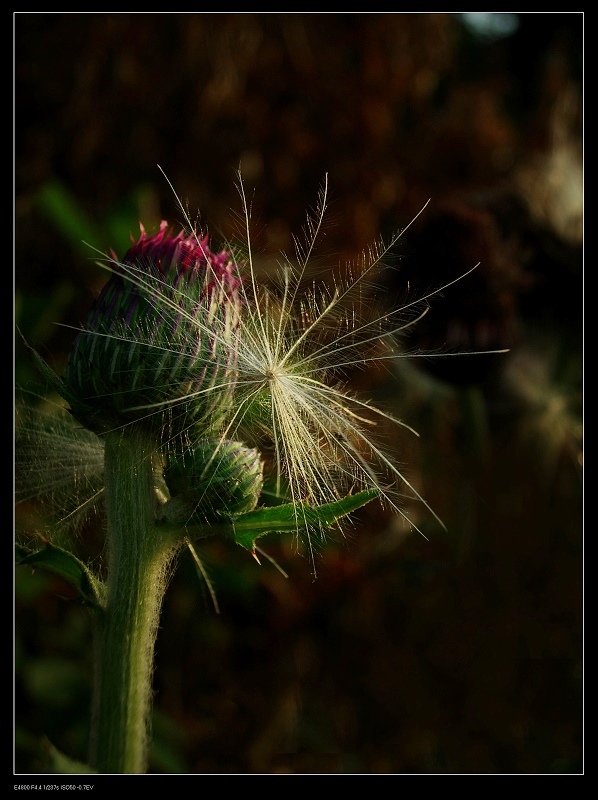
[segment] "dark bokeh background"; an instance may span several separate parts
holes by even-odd
[[[332,193],[326,250],[342,260],[354,258],[375,238],[406,225],[430,197],[432,203],[399,244],[400,268],[385,276],[385,303],[400,303],[408,283],[414,293],[441,285],[481,262],[479,269],[444,295],[409,339],[412,348],[512,348],[507,356],[404,362],[393,372],[359,374],[359,387],[420,431],[421,439],[396,455],[448,528],[448,534],[419,514],[427,540],[375,507],[363,509],[346,541],[332,541],[318,559],[318,579],[289,543],[272,540],[266,550],[290,573],[287,580],[265,560],[261,567],[242,550],[214,540],[199,551],[217,593],[221,614],[215,612],[189,558],[182,560],[169,589],[157,645],[155,734],[150,771],[201,773],[578,773],[582,771],[582,70],[583,14],[301,13],[151,14],[19,13],[15,15],[16,322],[25,337],[61,371],[73,332],[54,323],[79,324],[105,276],[94,264],[87,244],[122,253],[141,218],[147,226],[182,216],[157,164],[210,229],[232,236],[240,206],[234,179],[240,165],[247,187],[254,187],[255,246],[267,256],[290,248],[327,172]],[[15,772],[43,772],[43,737],[76,759],[86,757],[91,651],[90,620],[59,581],[17,569],[15,641]],[[39,380],[17,338],[15,370],[19,387],[34,388]],[[97,540],[102,528],[89,524],[77,546]],[[17,525],[26,525],[28,510],[17,509]]]

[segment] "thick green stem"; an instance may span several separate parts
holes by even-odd
[[[169,566],[177,548],[175,543],[155,528],[156,499],[153,480],[152,444],[140,435],[130,431],[125,434],[114,432],[106,437],[105,464],[108,564],[108,589],[106,609],[99,620],[97,635],[91,746],[92,763],[99,773],[143,773],[146,769],[151,716],[154,649],[161,607],[167,583]]]

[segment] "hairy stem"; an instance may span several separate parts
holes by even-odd
[[[97,632],[91,748],[92,765],[101,773],[143,773],[146,769],[151,716],[154,650],[160,612],[168,578],[169,567],[177,548],[175,541],[156,529],[154,522],[156,500],[153,480],[152,443],[138,433],[129,431],[125,433],[113,432],[106,436],[105,464],[108,564],[108,592],[105,612],[99,620]]]

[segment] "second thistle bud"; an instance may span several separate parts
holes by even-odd
[[[152,434],[166,432],[170,438],[192,430],[194,435],[205,436],[216,430],[229,408],[235,380],[236,351],[235,337],[240,315],[239,280],[233,256],[226,249],[216,254],[210,250],[207,237],[173,235],[163,220],[158,233],[149,236],[141,225],[141,233],[121,262],[113,260],[112,275],[94,304],[69,354],[65,379],[65,391],[75,417],[83,424],[99,433],[114,427],[134,423]]]
[[[257,450],[247,447],[239,442],[206,440],[200,442],[182,455],[171,458],[164,472],[164,479],[172,497],[164,509],[164,514],[170,521],[210,523],[252,510],[256,507],[263,485],[263,463]]]

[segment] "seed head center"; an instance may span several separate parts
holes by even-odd
[[[272,365],[267,368],[264,373],[266,379],[271,383],[276,381],[283,375],[283,370],[276,365]]]

